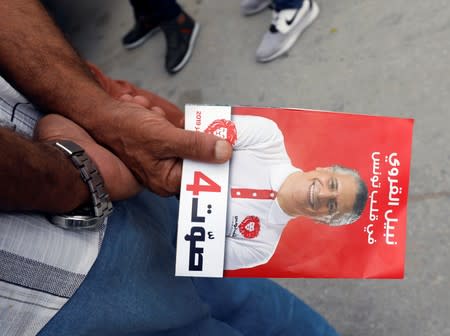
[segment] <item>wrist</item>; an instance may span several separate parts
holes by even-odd
[[[95,228],[102,224],[106,218],[110,215],[113,209],[108,193],[106,190],[103,179],[98,168],[85,152],[84,149],[74,142],[66,140],[58,140],[53,145],[61,151],[66,157],[70,159],[75,168],[79,171],[81,180],[88,186],[91,200],[81,208],[79,208],[69,213],[58,215],[53,215],[49,218],[53,224],[68,229],[80,229]]]
[[[109,113],[110,106],[114,106],[115,100],[111,97],[100,87],[95,83],[90,83],[83,89],[77,89],[77,94],[72,96],[68,104],[62,103],[55,112],[55,113],[66,117],[90,132],[100,127],[105,121],[109,119]]]
[[[83,181],[78,170],[73,164],[70,159],[54,146],[47,143],[39,144],[43,153],[48,153],[54,157],[56,162],[49,167],[42,167],[45,172],[41,172],[47,175],[53,180],[48,182],[54,186],[54,193],[51,193],[51,199],[45,199],[41,200],[46,204],[36,204],[36,210],[46,211],[52,213],[63,213],[71,211],[90,201],[90,195],[88,187]]]
[[[96,142],[109,148],[114,147],[114,144],[118,142],[119,136],[121,133],[117,131],[119,128],[122,130],[127,127],[127,120],[134,117],[126,111],[126,114],[122,108],[123,102],[115,99],[108,96],[107,99],[98,102],[95,109],[95,112],[92,112],[90,117],[78,123],[96,140]]]
[[[80,178],[80,174],[70,161],[57,149],[46,143],[33,142],[9,130],[0,128],[0,143],[3,155],[0,164],[0,183],[2,187],[2,196],[0,200],[0,209],[6,211],[35,211],[61,213],[74,209],[89,199],[88,189]]]

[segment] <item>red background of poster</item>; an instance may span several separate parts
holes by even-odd
[[[234,107],[232,114],[257,115],[271,119],[276,122],[284,134],[286,148],[293,165],[305,171],[337,164],[357,170],[368,186],[369,196],[373,189],[370,179],[373,175],[372,170],[372,152],[380,152],[381,187],[377,196],[380,219],[374,222],[369,220],[369,198],[361,218],[353,224],[336,227],[318,224],[306,218],[293,219],[284,230],[274,255],[267,264],[251,268],[224,272],[226,277],[278,277],[351,278],[402,278],[404,273],[407,205],[413,120],[396,118],[300,110],[273,108]],[[387,206],[389,189],[387,181],[387,172],[390,167],[384,160],[385,156],[397,151],[400,162],[398,179],[402,192],[400,196],[400,208]],[[392,207],[392,216],[399,219],[394,231],[397,245],[386,245],[384,237],[384,212]],[[368,245],[368,235],[363,229],[370,223],[374,224],[372,237],[377,240],[375,244]]]

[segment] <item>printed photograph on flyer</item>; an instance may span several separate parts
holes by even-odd
[[[337,278],[403,278],[404,272],[407,206],[413,120],[409,119],[304,110],[272,108],[232,107],[232,119],[238,131],[230,171],[225,251],[225,277],[286,277]]]

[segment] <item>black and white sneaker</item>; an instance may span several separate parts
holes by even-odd
[[[181,70],[187,63],[192,54],[194,46],[199,30],[199,24],[194,21],[191,17],[184,12],[182,12],[178,17],[170,21],[162,22],[160,26],[166,37],[167,48],[166,55],[165,65],[168,72],[173,74]]]
[[[160,30],[159,23],[153,23],[147,22],[143,20],[137,20],[133,28],[123,37],[122,42],[125,48],[130,49],[136,48],[141,45],[147,40],[154,35]]]
[[[300,35],[317,17],[319,13],[319,8],[316,2],[312,0],[304,0],[302,6],[297,9],[287,9],[279,11],[273,10],[273,19],[269,31],[265,33],[259,46],[256,53],[256,59],[260,62],[268,62],[280,56],[288,51],[293,46]]]

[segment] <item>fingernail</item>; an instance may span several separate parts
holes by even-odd
[[[215,157],[217,161],[225,161],[229,159],[231,150],[230,145],[227,141],[223,140],[218,140],[215,145]]]

